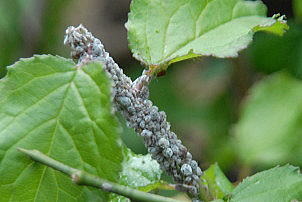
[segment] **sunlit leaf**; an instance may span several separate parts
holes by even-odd
[[[128,30],[128,37],[129,45],[135,58],[141,61],[152,68],[159,69],[166,68],[167,65],[174,62],[199,56],[233,57],[237,56],[239,51],[245,48],[251,42],[254,32],[259,31],[264,31],[282,35],[287,26],[283,21],[265,17],[266,11],[266,7],[262,2],[258,1],[228,0],[167,0],[163,1],[159,0],[132,0],[128,21],[125,26]]]

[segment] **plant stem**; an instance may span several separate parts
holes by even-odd
[[[49,157],[37,150],[29,150],[21,148],[17,149],[29,156],[33,160],[43,164],[70,176],[73,182],[79,185],[83,185],[95,187],[103,190],[103,191],[115,193],[127,197],[133,201],[152,202],[176,202],[177,200],[161,196],[140,191],[121,185],[105,180],[81,170],[76,169],[68,166],[60,162]]]

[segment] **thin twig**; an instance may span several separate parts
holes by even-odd
[[[161,196],[140,191],[102,179],[98,177],[88,173],[68,166],[60,162],[49,157],[37,150],[29,150],[21,148],[17,149],[29,156],[33,160],[43,164],[61,172],[71,177],[73,182],[79,185],[83,185],[95,187],[103,190],[103,191],[115,193],[126,197],[134,201],[151,202],[177,202],[177,200]]]

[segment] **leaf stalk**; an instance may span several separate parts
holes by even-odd
[[[140,191],[132,188],[108,181],[91,174],[84,171],[73,168],[58,161],[49,157],[41,152],[37,150],[29,150],[22,148],[18,148],[18,150],[27,155],[33,160],[40,163],[59,171],[71,177],[73,182],[79,185],[90,186],[103,190],[103,191],[115,193],[126,197],[133,201],[150,202],[177,202],[177,200],[157,195]]]

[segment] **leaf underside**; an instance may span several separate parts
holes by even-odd
[[[163,1],[159,0],[133,0],[130,7],[129,19],[126,25],[128,32],[128,39],[130,48],[135,58],[149,66],[166,66],[171,63],[199,56],[232,57],[236,57],[239,51],[245,48],[251,42],[254,32],[259,31],[265,31],[281,35],[288,26],[284,23],[274,19],[265,17],[266,13],[266,7],[261,1],[229,0],[167,0]]]

